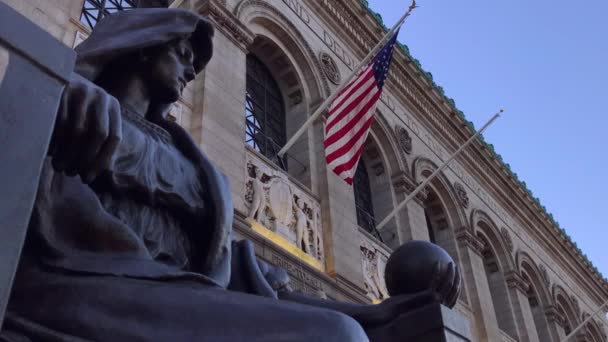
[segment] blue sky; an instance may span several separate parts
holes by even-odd
[[[555,0],[474,1],[470,0],[453,1],[417,0],[419,5],[400,32],[399,40],[408,46],[412,55],[420,61],[424,69],[432,73],[435,81],[478,128],[499,108],[505,108],[505,115],[484,133],[486,139],[528,186],[600,271],[608,278],[608,173],[607,169],[608,89],[608,0],[571,1]],[[408,1],[369,0],[370,7],[381,14],[387,26],[391,26],[409,5]]]

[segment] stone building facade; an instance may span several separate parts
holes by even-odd
[[[360,0],[185,0],[183,5],[208,16],[216,27],[215,54],[205,71],[187,87],[182,99],[172,110],[172,118],[188,129],[203,151],[229,176],[234,200],[236,235],[255,241],[259,257],[288,269],[296,289],[313,295],[354,302],[377,302],[388,296],[383,279],[383,268],[392,249],[411,239],[430,240],[448,250],[462,271],[464,289],[455,309],[468,318],[475,341],[559,341],[608,299],[608,284],[490,145],[481,140],[476,141],[380,232],[374,225],[387,214],[456,149],[474,133],[474,128],[403,46],[397,51],[365,148],[353,188],[325,167],[323,144],[323,119],[319,119],[281,160],[275,153],[325,98],[334,90],[386,31],[379,17]],[[137,1],[117,0],[3,0],[67,45],[74,46],[85,38],[101,13],[130,8]],[[590,321],[572,341],[607,342],[608,324],[603,313]]]

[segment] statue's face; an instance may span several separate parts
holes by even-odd
[[[192,46],[188,40],[182,39],[165,45],[154,50],[153,56],[148,56],[149,59],[146,70],[144,75],[146,84],[149,88],[152,99],[161,103],[171,103],[177,101],[181,95],[187,83],[194,79],[195,75],[195,70],[193,66],[194,56]]]

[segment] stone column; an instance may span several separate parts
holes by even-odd
[[[505,277],[511,298],[512,298],[513,310],[518,328],[518,333],[521,342],[540,342],[536,327],[534,322],[534,318],[528,301],[527,293],[529,286],[521,276],[515,271],[510,271],[505,274]]]
[[[416,198],[406,205],[406,210],[402,210],[396,215],[399,240],[399,245],[411,240],[424,240],[429,241],[430,237],[428,232],[423,203],[426,198],[428,192],[424,190],[417,194]],[[404,171],[400,171],[392,176],[392,181],[396,194],[396,205],[400,204],[415,188],[416,184]]]
[[[229,177],[235,208],[241,212],[245,211],[244,201],[241,195],[245,180],[245,102],[246,80],[246,60],[247,48],[253,41],[253,34],[222,6],[213,1],[207,1],[199,10],[201,14],[206,15],[216,28],[213,43],[216,48],[213,56],[203,73],[199,75],[194,87],[193,114],[191,122],[190,132],[208,157]]]
[[[475,236],[473,232],[464,226],[456,231],[456,236],[461,252],[462,262],[461,269],[466,287],[469,293],[468,298],[473,314],[474,335],[474,340],[479,341],[501,341],[502,339],[496,317],[490,290],[485,272],[484,263],[482,258],[483,242]]]

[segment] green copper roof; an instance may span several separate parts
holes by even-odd
[[[518,175],[512,171],[511,166],[503,161],[503,157],[496,152],[493,145],[486,142],[482,135],[480,135],[480,140],[496,159],[501,162],[503,167],[528,195],[543,211],[545,215],[552,224],[554,229],[567,240],[570,245],[578,251],[579,255],[583,258],[585,263],[602,279],[606,282],[608,281],[591,262],[566,232],[553,217],[553,215],[547,211],[546,207],[542,205],[538,197],[534,197],[532,192],[528,188],[526,183],[519,180]],[[404,44],[399,42],[398,47],[412,62],[418,69],[421,74],[424,75],[428,82],[432,84],[435,89],[443,96],[445,101],[449,104],[453,111],[464,120],[469,128],[475,132],[474,124],[465,118],[465,114],[456,107],[455,101],[451,98],[447,97],[443,88],[434,82],[432,74],[424,70],[420,62],[410,54],[409,48]],[[388,31],[388,28],[385,26],[381,15],[370,8],[367,0],[359,0],[362,7],[375,19],[376,23]]]

